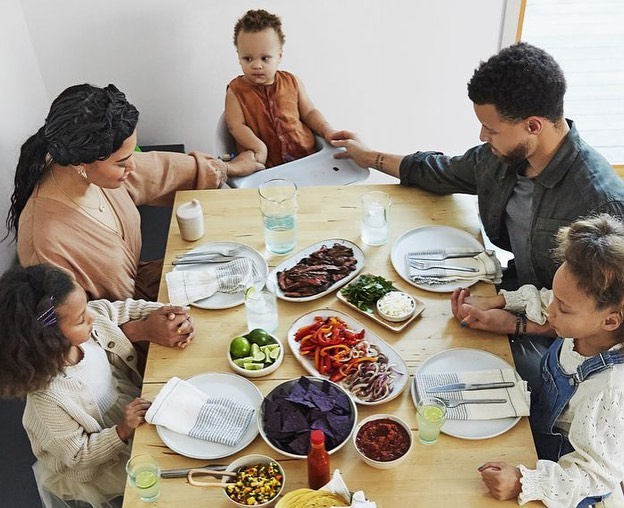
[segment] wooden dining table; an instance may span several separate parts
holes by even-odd
[[[392,346],[406,362],[411,376],[429,356],[450,348],[473,348],[491,352],[513,365],[513,360],[506,336],[462,328],[451,313],[449,294],[422,290],[403,280],[392,266],[390,255],[394,242],[407,231],[421,226],[442,225],[458,227],[480,240],[480,231],[475,199],[469,195],[438,196],[396,184],[378,185],[324,186],[298,188],[297,244],[293,254],[325,239],[345,239],[360,245],[366,256],[364,272],[382,276],[424,303],[425,310],[399,334],[389,330],[339,301],[335,291],[315,300],[300,302],[278,300],[279,326],[275,334],[286,344],[287,331],[298,317],[318,309],[326,315],[334,309],[351,316]],[[523,418],[508,431],[495,437],[477,440],[463,439],[443,434],[434,446],[419,445],[415,407],[408,387],[396,398],[381,405],[358,405],[359,420],[377,413],[396,415],[408,423],[416,442],[406,460],[397,467],[386,470],[372,468],[363,462],[350,442],[331,455],[331,469],[338,469],[351,491],[361,490],[381,508],[410,507],[489,507],[516,506],[516,501],[497,501],[487,492],[477,468],[486,461],[502,461],[534,467],[536,454],[527,417]],[[144,379],[143,396],[152,401],[170,377],[188,378],[206,372],[232,372],[226,358],[232,338],[247,332],[244,304],[232,308],[209,310],[191,307],[197,335],[186,349],[150,345]],[[174,257],[207,242],[222,241],[240,242],[257,250],[267,261],[270,270],[288,258],[271,255],[265,248],[258,193],[251,189],[183,191],[177,193],[175,206],[196,198],[202,205],[205,224],[205,235],[194,243],[182,240],[174,217],[171,221],[159,298],[163,303],[169,301],[164,274],[171,270]],[[286,471],[285,492],[307,486],[306,461],[280,455],[266,444],[260,435],[246,448],[233,455],[210,461],[188,458],[174,452],[163,443],[153,425],[143,423],[135,432],[132,454],[148,453],[154,456],[162,469],[203,466],[209,463],[227,463],[245,454],[258,453],[274,457]],[[161,499],[151,505],[161,508],[231,507],[221,489],[194,487],[183,478],[161,480]],[[381,246],[367,246],[360,239],[361,196],[372,190],[386,192],[391,196],[390,231],[388,242]],[[281,383],[308,373],[287,346],[283,364],[272,374],[251,380],[264,396]],[[123,507],[142,508],[151,504],[141,502],[131,486],[127,484]],[[473,294],[494,295],[494,285],[480,282],[471,288]],[[541,506],[541,503],[530,503],[526,506]]]

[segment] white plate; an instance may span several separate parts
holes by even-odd
[[[448,226],[424,226],[410,230],[397,239],[392,248],[391,255],[391,261],[394,268],[405,281],[421,289],[433,292],[450,292],[459,287],[466,287],[475,284],[476,280],[472,282],[462,281],[436,285],[423,284],[412,282],[409,277],[409,273],[406,262],[406,256],[408,252],[433,249],[460,248],[469,248],[475,250],[484,250],[483,245],[475,238],[463,230]]]
[[[273,269],[269,275],[269,279],[275,283],[277,297],[284,300],[301,302],[313,300],[320,298],[330,293],[343,286],[356,277],[359,272],[363,269],[365,262],[365,256],[363,251],[355,244],[345,239],[328,239],[311,245],[295,254]],[[277,273],[292,268],[302,259],[310,255],[314,252],[318,250],[324,245],[329,248],[337,243],[343,245],[352,249],[354,257],[357,262],[354,270],[341,280],[337,281],[324,291],[314,295],[302,297],[289,297],[284,295],[277,282]]]
[[[385,403],[395,398],[404,390],[409,380],[408,366],[400,355],[387,343],[369,329],[348,315],[333,309],[324,308],[316,310],[303,315],[294,322],[289,329],[287,335],[288,344],[295,357],[304,368],[312,375],[326,380],[330,377],[319,373],[312,362],[299,354],[299,344],[294,338],[298,329],[314,322],[314,316],[320,316],[324,317],[335,316],[345,322],[349,328],[355,331],[365,330],[365,340],[379,347],[382,353],[386,355],[390,363],[395,365],[396,373],[391,391],[387,397],[373,402],[365,401],[350,393],[348,389],[340,382],[339,383],[351,396],[356,403],[363,405],[376,405]]]
[[[467,348],[455,348],[440,352],[431,356],[424,361],[417,370],[415,374],[428,374],[450,372],[460,372],[495,369],[508,369],[513,368],[505,361],[499,357],[486,351]],[[505,418],[488,420],[447,420],[441,429],[444,433],[455,437],[474,440],[491,438],[504,433],[513,427],[520,421],[520,417]],[[411,395],[415,406],[417,402],[416,377],[411,384]],[[519,381],[519,376],[516,372],[516,376]]]
[[[268,266],[266,261],[258,251],[244,244],[238,242],[222,241],[217,242],[211,242],[203,244],[189,251],[194,253],[206,251],[208,252],[216,250],[240,248],[241,250],[236,253],[236,256],[250,258],[254,263],[259,273],[263,280],[268,276]],[[204,309],[222,309],[234,307],[244,303],[244,291],[236,293],[224,293],[218,292],[208,298],[191,303],[192,306]],[[205,270],[207,266],[217,267],[221,263],[202,264],[198,264],[178,265],[174,266],[173,270],[192,271],[198,271]]]
[[[254,416],[240,442],[235,447],[190,437],[187,435],[178,433],[161,426],[157,426],[157,433],[165,445],[175,452],[187,457],[199,459],[215,459],[229,456],[245,448],[254,440],[258,433],[257,417]],[[263,400],[263,396],[259,390],[253,383],[238,375],[227,373],[205,373],[188,378],[187,381],[205,393],[217,394],[221,397],[229,398],[246,405],[252,406],[257,413]]]

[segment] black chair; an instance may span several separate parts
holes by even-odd
[[[143,261],[149,261],[161,259],[164,257],[168,232],[173,208],[156,206],[143,205],[138,207],[141,218],[141,225],[142,247],[140,258]],[[169,144],[167,145],[145,145],[140,147],[141,151],[145,152],[154,151],[167,151],[172,152],[185,153],[185,149],[184,144]]]

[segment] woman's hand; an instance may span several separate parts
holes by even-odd
[[[518,468],[506,463],[498,462],[488,462],[479,467],[478,471],[481,473],[482,479],[492,496],[499,500],[509,500],[517,498],[522,490],[522,486],[520,481],[522,474]]]
[[[125,406],[124,413],[124,419],[122,423],[117,426],[117,432],[120,438],[126,443],[133,435],[136,428],[145,421],[145,415],[152,403],[148,400],[138,397]]]
[[[188,307],[184,307],[168,305],[164,305],[150,314],[142,320],[128,322],[122,326],[122,329],[131,342],[141,341],[145,340],[169,347],[177,346],[175,347],[185,348],[195,335],[194,324],[192,318],[188,312]]]
[[[258,159],[253,151],[249,150],[245,150],[238,155],[228,163],[229,167],[228,172],[228,177],[245,176],[265,168],[265,164],[257,160],[264,158],[264,162],[266,159],[266,152],[263,156],[259,153]]]

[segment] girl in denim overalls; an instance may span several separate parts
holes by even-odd
[[[518,498],[520,504],[537,499],[549,507],[588,507],[608,496],[624,479],[624,327],[624,223],[605,214],[585,220],[580,220],[559,231],[556,257],[563,262],[555,274],[552,292],[546,292],[525,286],[515,294],[508,292],[504,297],[511,299],[521,293],[525,301],[528,318],[536,322],[542,321],[545,316],[558,337],[542,359],[542,386],[533,393],[530,419],[539,458],[535,469],[498,462],[488,462],[479,468],[484,482],[494,497],[503,500]]]

